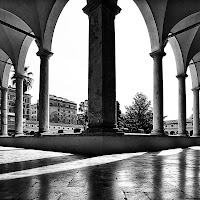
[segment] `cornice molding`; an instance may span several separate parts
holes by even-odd
[[[187,78],[189,76],[185,73],[183,73],[178,75],[175,77],[179,79],[180,78]]]
[[[198,87],[190,89],[193,91],[197,91],[200,90],[200,87]]]
[[[161,48],[157,50],[150,53],[150,56],[153,58],[159,56],[163,57],[167,54],[165,53],[163,48]]]
[[[42,48],[40,49],[39,50],[36,54],[37,56],[42,57],[47,57],[48,58],[52,56],[53,54],[53,53],[45,49]]]
[[[83,9],[83,12],[89,16],[91,16],[91,15],[95,10],[96,9],[101,5],[106,7],[110,9],[110,10],[113,14],[114,15],[118,15],[116,14],[120,13],[121,9],[117,4],[115,1],[111,0],[92,0],[94,1],[90,1]]]
[[[20,79],[24,79],[26,77],[24,75],[17,73],[15,73],[14,77]]]
[[[8,88],[2,87],[1,86],[1,91],[7,92],[8,90]]]

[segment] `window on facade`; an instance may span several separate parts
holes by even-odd
[[[173,127],[173,125],[170,126]]]

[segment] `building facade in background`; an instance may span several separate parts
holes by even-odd
[[[29,94],[25,93],[24,95],[23,93],[23,118],[27,119],[28,120],[32,119],[31,118],[31,97],[33,97]],[[8,112],[11,113],[15,113],[15,107],[16,93],[15,88],[14,88],[10,86],[8,88]],[[0,98],[1,96],[1,91],[0,93]]]
[[[167,135],[177,135],[178,133],[178,120],[166,120],[164,123],[164,130]],[[193,134],[193,122],[192,118],[190,118],[186,120],[186,133],[192,136]]]
[[[32,104],[31,107],[31,119],[29,120],[36,121],[38,120],[38,103],[34,103],[36,104]]]
[[[54,96],[56,95],[49,95],[49,116],[50,122],[54,123],[65,124],[77,124],[77,104],[65,98]],[[24,95],[23,93],[23,118],[30,121],[38,121],[38,113],[39,103],[31,104],[31,97],[33,97],[29,94],[25,93]],[[8,112],[11,113],[15,113],[15,107],[16,93],[15,88],[14,88],[10,86],[8,88]],[[1,91],[0,93],[0,98],[1,96]]]
[[[71,124],[77,124],[77,104],[72,101],[69,101],[68,99],[60,97],[58,97],[54,95],[49,95],[49,115],[50,122],[56,123]]]
[[[29,94],[24,93],[23,98],[23,117],[28,120],[32,119],[31,118],[31,97],[33,97]]]

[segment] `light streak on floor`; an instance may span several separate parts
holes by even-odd
[[[177,154],[183,151],[183,149],[179,148],[175,148],[177,149],[164,150],[157,154],[160,156],[167,156]]]
[[[41,167],[19,171],[1,174],[0,175],[0,180],[7,180],[11,179],[22,178],[30,176],[35,176],[45,174],[53,173],[71,170],[82,168],[99,165],[105,164],[122,160],[134,157],[135,156],[139,156],[144,154],[147,152],[141,152],[139,153],[117,154],[101,156],[95,157],[69,162],[57,164]]]
[[[191,148],[189,149],[196,150],[200,150],[200,146],[193,146],[188,148]]]
[[[34,150],[30,149],[14,148],[4,147],[0,147],[0,164],[12,163],[17,162],[28,161],[32,160],[48,158],[55,157],[60,157],[68,155],[73,155],[69,153],[65,153],[46,151]],[[6,154],[5,152],[6,150]]]

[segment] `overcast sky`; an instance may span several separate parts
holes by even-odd
[[[52,48],[53,55],[50,59],[50,94],[66,98],[78,104],[86,99],[88,95],[88,91],[87,87],[88,81],[88,19],[87,15],[82,12],[82,8],[86,5],[86,0],[70,0],[61,14],[56,26],[53,39]],[[153,92],[153,61],[149,54],[151,52],[149,35],[143,18],[138,8],[132,0],[119,0],[118,4],[122,9],[121,13],[117,15],[115,21],[116,43],[116,62],[117,90],[117,99],[120,103],[122,112],[125,112],[125,106],[131,105],[133,98],[137,92],[143,92],[152,102]],[[178,81],[176,77],[176,66],[174,56],[169,43],[165,49],[167,54],[164,58],[163,63],[164,95],[164,115],[168,115],[168,119],[177,119],[178,113]],[[34,84],[30,92],[32,96],[32,103],[36,103],[39,96],[39,68],[40,62],[38,57],[36,56],[37,48],[33,41],[27,56],[26,65],[30,66],[30,71],[34,72]],[[192,114],[192,97],[190,72],[188,70],[187,87],[187,118]]]

